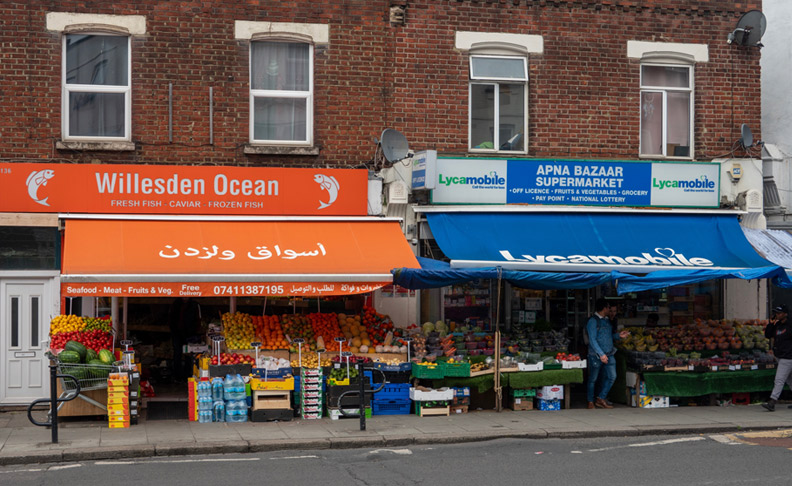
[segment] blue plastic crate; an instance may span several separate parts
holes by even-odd
[[[372,415],[404,415],[410,413],[411,402],[409,399],[403,400],[381,400],[377,399],[372,401]]]
[[[409,400],[410,389],[412,386],[408,383],[386,383],[382,390],[374,394],[375,400]]]
[[[398,372],[411,371],[412,367],[412,363],[401,363],[397,365],[391,365],[379,362],[370,363],[372,367],[388,372]]]

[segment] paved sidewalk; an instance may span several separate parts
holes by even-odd
[[[531,411],[479,411],[447,417],[377,416],[367,420],[367,431],[359,431],[359,419],[294,420],[290,422],[252,423],[216,423],[204,424],[180,420],[144,421],[127,429],[109,429],[104,421],[66,420],[59,428],[59,444],[51,444],[51,430],[30,424],[25,412],[0,412],[0,465],[196,454],[242,453],[292,449],[306,450],[336,448],[379,447],[397,447],[418,444],[470,442],[506,438],[527,438],[531,439],[662,434],[687,434],[737,432],[741,431],[792,428],[792,411],[783,405],[771,414],[758,405],[720,407],[687,407],[660,409],[638,409],[619,406],[610,410],[571,409],[551,412]]]

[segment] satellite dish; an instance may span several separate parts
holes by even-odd
[[[751,131],[747,124],[743,123],[741,126],[741,137],[739,141],[740,145],[744,148],[751,147],[753,144],[753,136]]]
[[[374,139],[377,144],[377,150],[375,156],[374,164],[376,168],[390,167],[395,163],[404,159],[408,156],[409,148],[407,140],[405,136],[397,130],[388,128],[382,132],[380,140]]]
[[[388,162],[392,163],[400,161],[407,157],[409,149],[407,140],[403,134],[396,130],[387,128],[383,131],[380,142],[382,149],[383,155]]]
[[[736,29],[728,35],[727,40],[728,44],[736,43],[737,45],[749,47],[763,47],[760,41],[766,29],[766,17],[760,10],[753,10],[743,14],[737,24]]]

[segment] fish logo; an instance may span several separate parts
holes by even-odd
[[[337,198],[340,187],[338,182],[335,177],[321,174],[316,174],[314,177],[314,181],[320,185],[320,188],[326,190],[329,196],[329,201],[326,203],[321,200],[318,209],[323,209],[333,204]]]
[[[42,170],[40,171],[33,171],[28,177],[26,181],[29,196],[36,202],[43,205],[48,206],[48,197],[39,200],[38,191],[40,187],[46,185],[49,179],[53,178],[55,174],[53,170]]]

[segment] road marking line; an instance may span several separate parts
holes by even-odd
[[[378,450],[373,450],[368,453],[373,454],[375,454],[383,452],[388,452],[400,455],[412,455],[412,451],[408,449],[376,449]]]
[[[722,444],[729,445],[740,445],[740,442],[734,440],[733,436],[727,435],[717,434],[708,436],[713,440]]]
[[[584,452],[580,451],[571,451],[572,454],[581,454]]]
[[[173,459],[169,460],[145,459],[137,461],[97,461],[93,464],[100,465],[132,465],[145,463],[146,464],[152,464],[183,463],[219,462],[238,462],[257,461],[261,458],[206,458],[204,459]]]
[[[296,456],[276,457],[271,457],[270,460],[275,460],[296,459],[318,458],[319,457],[315,455],[306,455],[304,456]]]
[[[589,452],[598,452],[618,449],[632,447],[645,447],[665,445],[676,443],[696,441],[705,440],[705,437],[691,437],[687,438],[671,439],[653,442],[631,444],[598,449],[590,449]]]
[[[71,465],[55,466],[49,467],[48,470],[58,470],[74,468],[78,467],[82,467],[82,464],[69,464]]]

